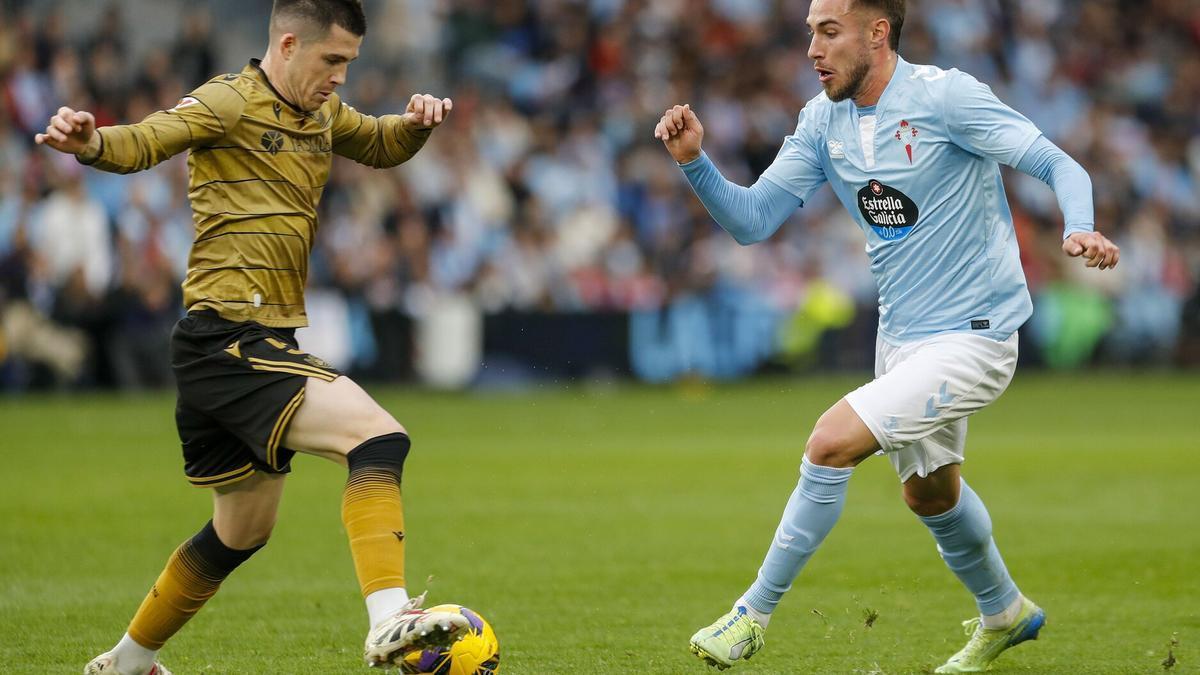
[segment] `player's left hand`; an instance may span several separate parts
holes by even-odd
[[[1097,232],[1077,233],[1071,234],[1062,244],[1063,252],[1072,257],[1082,256],[1086,261],[1086,267],[1097,267],[1102,270],[1115,267],[1119,260],[1120,251],[1118,247],[1103,235]]]
[[[405,124],[411,127],[430,129],[437,127],[447,118],[453,106],[452,100],[448,98],[440,99],[427,94],[416,94],[411,97],[405,113],[403,116]]]

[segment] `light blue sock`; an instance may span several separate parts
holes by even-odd
[[[805,564],[834,526],[842,511],[848,482],[852,472],[852,468],[834,468],[815,465],[803,458],[801,479],[788,502],[772,543],[759,570],[757,578],[743,597],[746,603],[754,610],[770,615]]]
[[[994,615],[1002,613],[1016,601],[1020,593],[1008,572],[992,537],[992,524],[985,506],[974,491],[962,480],[960,500],[955,507],[943,514],[920,518],[927,525],[937,542],[940,554],[950,568],[974,596],[983,615]]]

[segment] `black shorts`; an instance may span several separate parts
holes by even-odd
[[[288,425],[303,400],[308,377],[332,381],[341,374],[328,363],[298,349],[293,329],[270,328],[253,322],[230,322],[211,311],[191,312],[176,324],[171,341],[171,359],[178,390],[176,420],[185,462],[185,473],[190,483],[204,488],[230,484],[251,476],[256,471],[287,473],[294,452],[280,445]]]

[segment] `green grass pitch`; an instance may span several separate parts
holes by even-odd
[[[752,579],[795,480],[805,437],[821,411],[859,381],[810,377],[718,386],[541,388],[522,394],[454,395],[392,389],[374,391],[409,429],[416,443],[405,474],[409,586],[436,601],[465,603],[487,616],[501,637],[504,673],[705,673],[686,647],[691,632],[720,615]],[[1161,673],[1173,635],[1174,672],[1200,672],[1200,377],[1127,374],[1059,376],[1020,373],[1000,402],[972,419],[965,474],[990,508],[998,543],[1020,587],[1048,610],[1049,623],[1041,639],[1006,654],[993,670],[1003,673]],[[209,496],[182,480],[170,395],[0,398],[0,442],[5,468],[0,500],[0,670],[4,673],[73,673],[115,641],[171,550],[209,518]],[[764,651],[734,673],[926,673],[961,646],[960,621],[972,615],[973,602],[939,559],[929,534],[903,504],[889,463],[873,457],[855,473],[843,518],[776,613]],[[338,516],[343,470],[317,459],[297,458],[273,542],[237,573],[161,655],[177,675],[200,673],[348,674],[365,672],[358,659],[366,622]]]

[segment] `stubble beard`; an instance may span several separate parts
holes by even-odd
[[[826,88],[826,95],[832,102],[840,102],[857,95],[861,90],[870,68],[870,63],[866,54],[861,54],[859,59],[846,74],[846,80],[844,84],[836,89]]]

